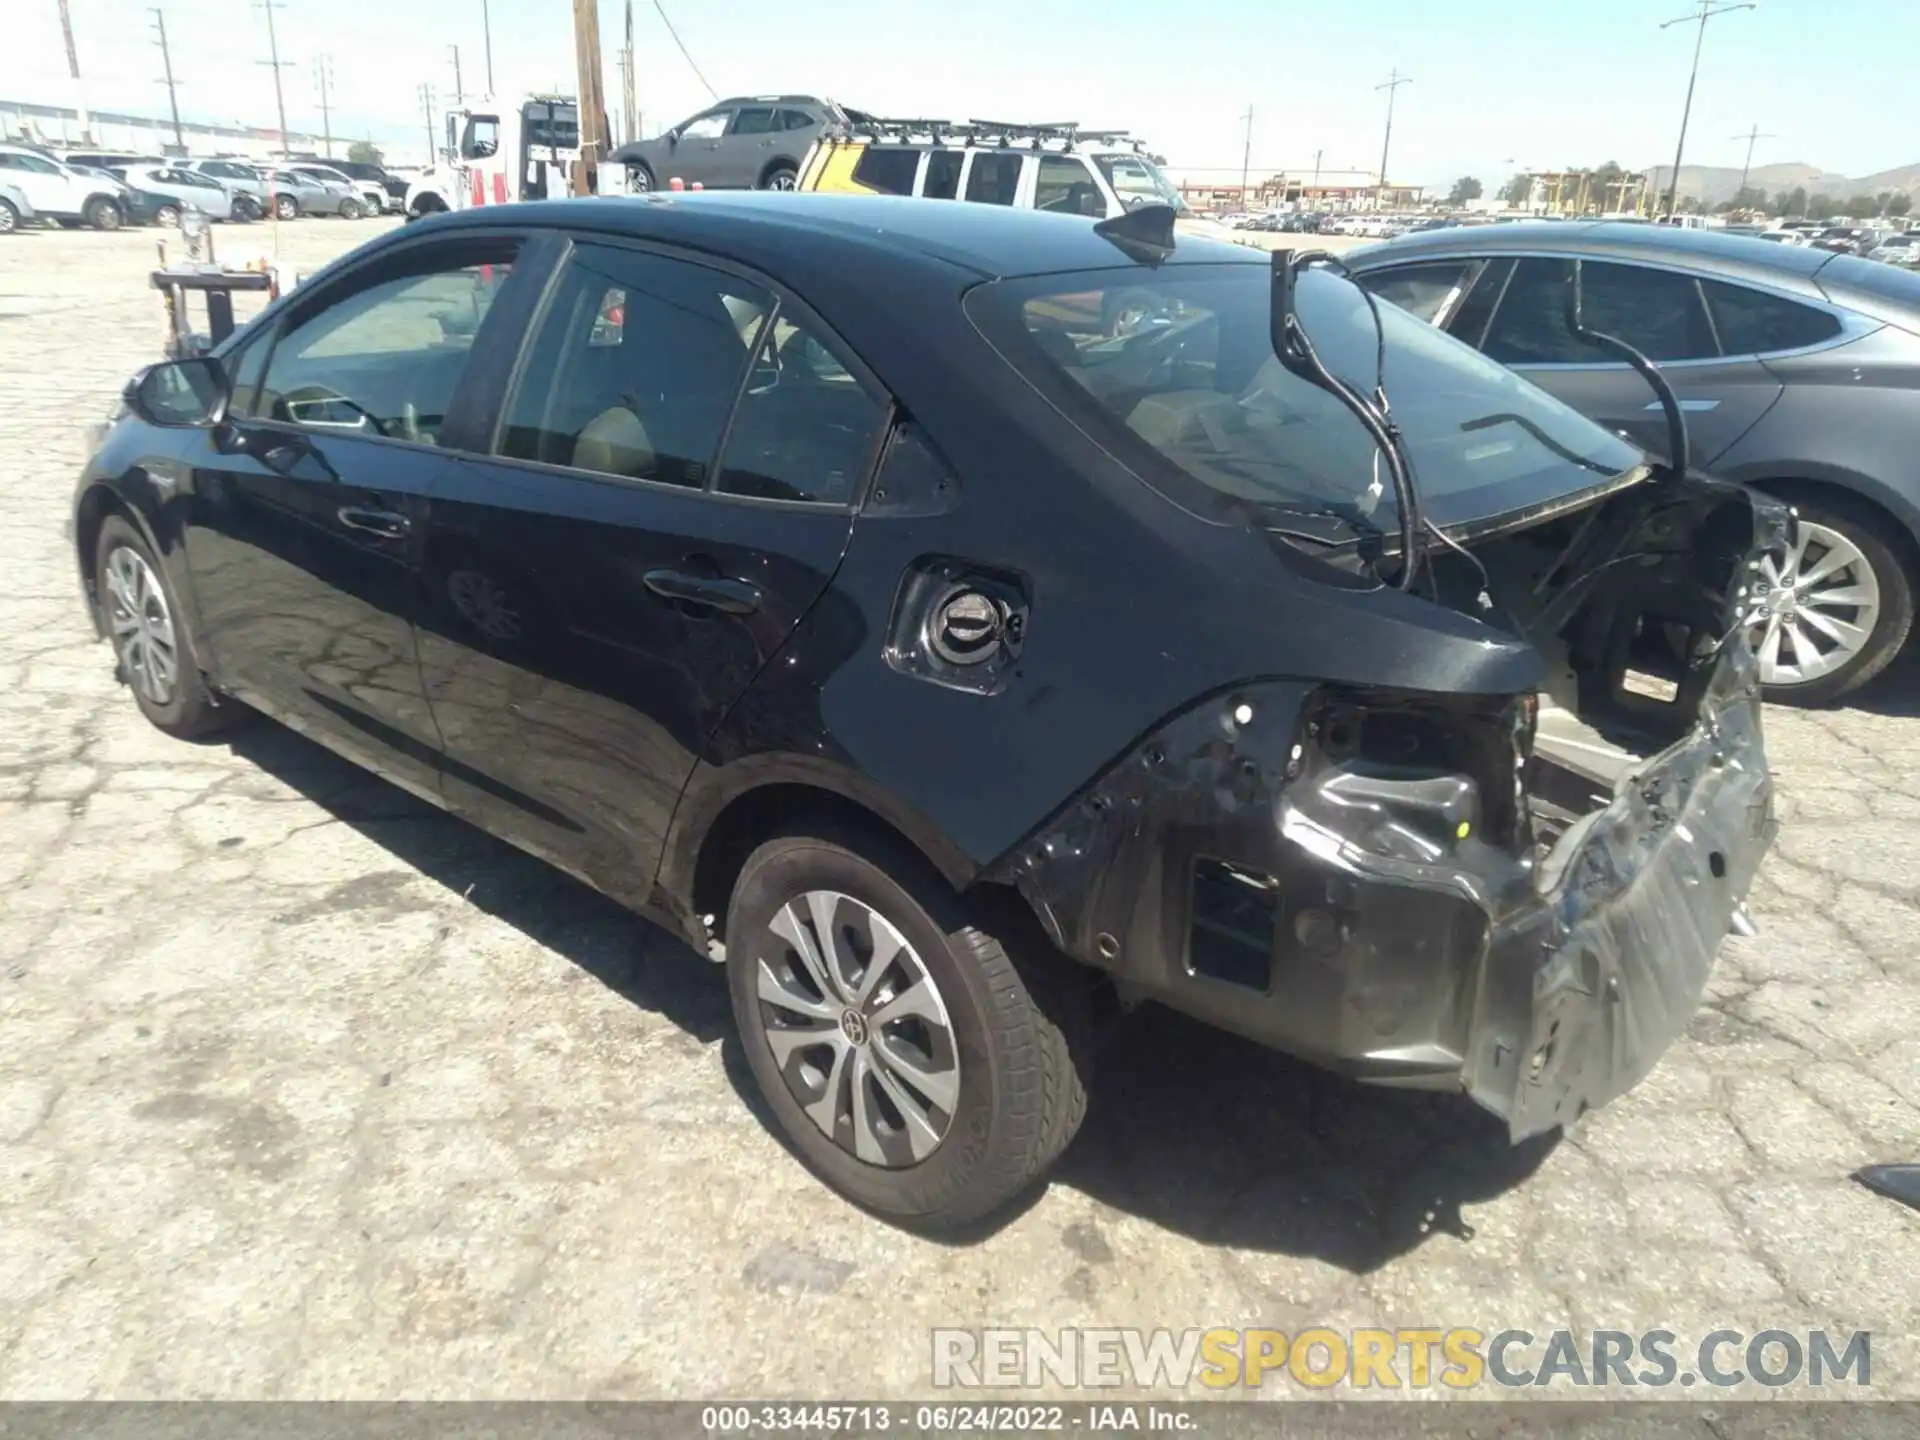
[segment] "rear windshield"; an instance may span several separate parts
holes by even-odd
[[[1237,264],[1123,268],[989,283],[970,292],[967,312],[997,349],[1089,435],[1170,500],[1210,519],[1258,524],[1268,514],[1304,511],[1337,516],[1358,531],[1394,532],[1399,520],[1390,481],[1364,428],[1333,396],[1281,367],[1270,346],[1268,265]],[[1475,351],[1387,303],[1378,312],[1386,333],[1385,387],[1429,518],[1445,527],[1490,521],[1595,488],[1643,464],[1643,453]],[[1329,271],[1313,270],[1301,276],[1297,311],[1327,367],[1365,392],[1375,385],[1375,333],[1368,305],[1354,285]]]

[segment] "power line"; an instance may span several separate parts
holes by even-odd
[[[164,81],[169,93],[169,102],[176,147],[184,154],[185,147],[177,104],[176,84],[171,67],[170,56],[163,11],[155,6],[151,12],[154,16],[158,34],[157,43],[162,53],[165,77]]]
[[[1718,15],[1757,7],[1751,0],[1742,0],[1738,3],[1718,3],[1714,0],[1698,0],[1698,12],[1660,23],[1659,28],[1663,30],[1678,24],[1697,22],[1698,30],[1673,168],[1668,191],[1665,213],[1670,217],[1676,213],[1678,181],[1707,22]]]
[[[675,44],[697,78],[713,99],[718,99],[717,90],[710,84],[693,59],[674,28],[663,7],[660,0],[654,0],[654,5]]]

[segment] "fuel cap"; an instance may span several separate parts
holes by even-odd
[[[933,650],[948,663],[963,666],[978,664],[993,657],[999,649],[1006,623],[1004,611],[992,598],[976,589],[962,588],[951,593],[935,607],[928,629],[928,640]]]

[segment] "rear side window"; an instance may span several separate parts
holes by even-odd
[[[967,179],[965,197],[968,201],[1008,206],[1014,205],[1017,196],[1022,156],[1016,153],[980,151],[974,153]]]
[[[966,152],[957,150],[936,150],[929,153],[926,173],[921,192],[923,198],[946,199],[957,199],[960,176]]]
[[[1362,276],[1362,283],[1377,296],[1399,306],[1420,320],[1433,323],[1447,304],[1467,282],[1472,269],[1471,262],[1446,261],[1412,265]]]
[[[1724,353],[1731,355],[1749,355],[1797,349],[1821,343],[1840,334],[1840,320],[1828,312],[1739,285],[1710,281],[1702,283]]]
[[[743,107],[738,111],[730,133],[737,135],[763,134],[774,130],[774,111],[768,107]]]
[[[762,338],[729,431],[715,488],[724,493],[768,499],[845,505],[851,503],[871,457],[884,412],[808,324],[779,314]]]
[[[794,130],[806,128],[814,123],[812,117],[803,111],[793,110],[782,110],[777,113],[776,128],[783,130]]]
[[[683,261],[591,244],[576,248],[527,353],[497,448],[505,456],[625,477],[702,489],[773,299],[751,283]]]
[[[1715,357],[1718,353],[1697,284],[1691,277],[1649,267],[1587,262],[1583,263],[1584,319],[1589,328],[1619,337],[1657,363]],[[1620,363],[1612,355],[1573,336],[1566,319],[1568,260],[1528,259],[1520,261],[1482,346],[1488,356],[1508,365]]]
[[[1105,201],[1088,168],[1081,160],[1070,156],[1045,155],[1039,159],[1034,205],[1039,210],[1100,218],[1106,214]]]
[[[909,149],[869,146],[862,154],[853,171],[853,181],[877,193],[907,196],[912,194],[919,161],[919,151]]]

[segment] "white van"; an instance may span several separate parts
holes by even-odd
[[[36,148],[0,143],[0,179],[18,189],[39,215],[57,220],[82,222],[102,230],[116,230],[125,222],[126,208],[121,199],[126,189],[107,176],[72,168]]]

